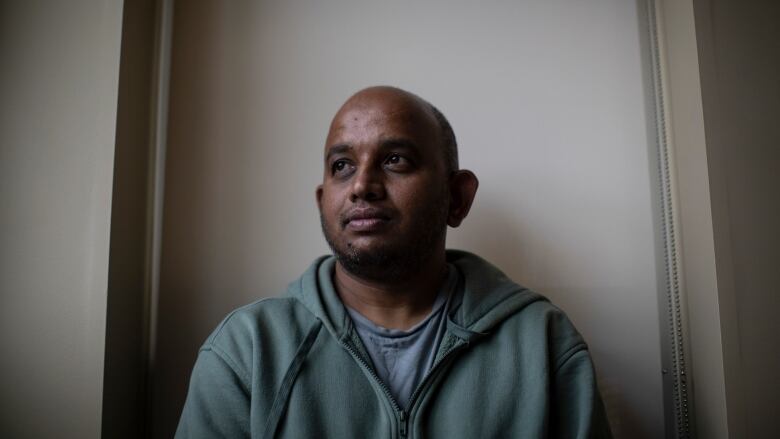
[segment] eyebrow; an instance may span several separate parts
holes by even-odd
[[[338,144],[328,147],[325,157],[325,160],[328,161],[331,156],[344,153],[352,149],[352,146],[347,144]]]

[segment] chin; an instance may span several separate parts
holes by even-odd
[[[398,229],[391,233],[355,235],[338,231],[332,234],[328,223],[321,218],[325,239],[342,267],[351,274],[366,279],[395,282],[412,277],[419,273],[433,257],[438,250],[443,252],[446,233],[446,222],[441,220],[441,224],[432,224],[417,231],[419,233],[399,233]]]
[[[369,280],[396,283],[404,279],[408,279],[415,276],[425,269],[425,263],[429,261],[438,247],[434,245],[421,246],[412,244],[406,245],[391,244],[387,243],[370,245],[359,245],[362,243],[351,243],[341,248],[332,248],[334,254],[342,267],[348,272],[358,277]]]

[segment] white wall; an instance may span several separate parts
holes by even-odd
[[[158,337],[154,405],[156,437],[169,437],[180,412],[188,375],[200,343],[229,309],[261,297],[279,294],[317,255],[328,252],[319,228],[313,190],[322,176],[321,151],[330,118],[344,99],[363,86],[386,83],[406,88],[433,102],[450,118],[459,139],[462,165],[475,171],[482,183],[470,218],[450,235],[449,245],[474,251],[495,262],[518,281],[541,291],[565,309],[590,342],[617,437],[654,438],[663,436],[663,420],[655,215],[654,144],[644,3],[619,0],[565,1],[527,0],[511,2],[305,2],[177,2],[175,14]]]
[[[8,438],[24,437],[97,438],[100,432],[109,229],[122,1],[78,1],[61,2],[0,2],[0,94],[2,98],[0,122],[0,353],[0,436]]]

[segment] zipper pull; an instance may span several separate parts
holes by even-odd
[[[400,416],[400,433],[401,437],[406,437],[407,435],[408,421],[407,415],[405,411],[401,411]]]

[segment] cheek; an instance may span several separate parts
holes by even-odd
[[[429,179],[398,185],[390,191],[390,195],[398,209],[409,214],[412,221],[419,220],[419,215],[429,215],[433,212],[437,212],[441,207],[443,203],[447,203],[447,192],[438,181]]]
[[[329,224],[336,224],[340,210],[340,206],[339,199],[332,189],[328,190],[324,190],[320,200],[320,213]]]

